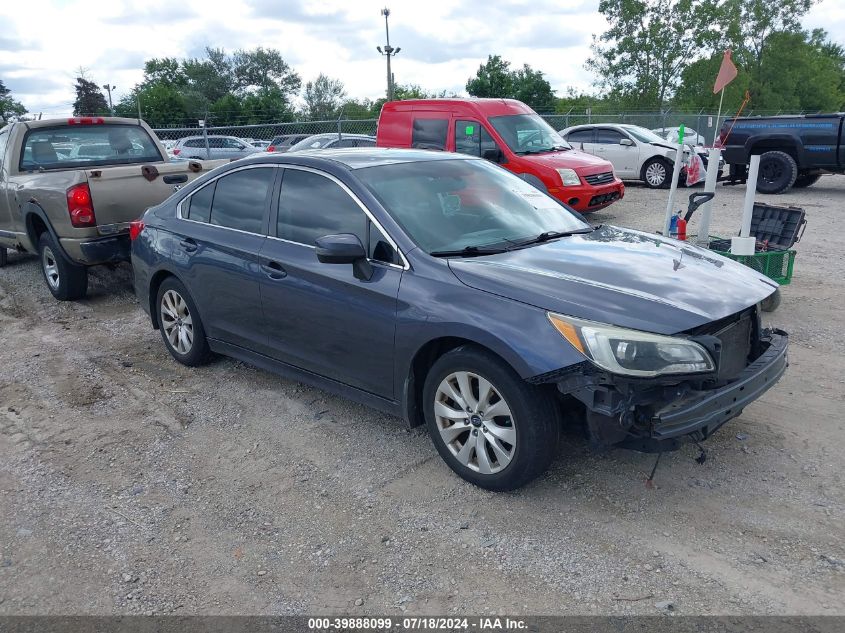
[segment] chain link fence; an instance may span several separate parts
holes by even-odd
[[[222,135],[267,142],[278,136],[290,134],[318,134],[331,133],[376,135],[377,118],[365,119],[348,119],[317,121],[305,121],[250,125],[201,127],[167,127],[154,130],[162,141],[175,141],[183,137],[202,135],[204,130],[209,135]],[[540,114],[557,131],[574,125],[606,123],[635,125],[658,131],[683,125],[689,130],[694,130],[707,139],[708,144],[712,142],[717,126],[717,113],[704,111],[692,112],[673,111],[603,112],[594,113],[588,109],[573,109],[566,113]],[[747,111],[744,116],[764,116],[786,114],[780,111]],[[720,122],[724,121],[732,113],[723,113]]]

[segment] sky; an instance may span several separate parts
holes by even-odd
[[[417,84],[429,90],[449,90],[463,95],[464,85],[490,53],[499,54],[519,68],[524,62],[543,72],[559,95],[571,87],[589,91],[594,77],[584,68],[593,34],[600,34],[607,24],[597,10],[599,0],[178,0],[113,0],[98,2],[71,0],[42,0],[34,10],[6,1],[0,8],[0,79],[31,112],[62,116],[72,113],[73,83],[81,67],[94,82],[117,86],[112,96],[116,101],[142,79],[143,60],[153,57],[200,57],[207,45],[233,50],[261,46],[278,49],[306,82],[323,73],[342,80],[350,98],[383,97],[386,83],[385,61],[375,48],[386,43],[382,8],[389,5],[391,45],[402,49],[392,62],[396,83]],[[833,40],[845,46],[845,0],[820,0],[803,20],[805,28],[825,28]]]

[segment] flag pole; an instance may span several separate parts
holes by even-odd
[[[720,101],[717,116],[715,128],[714,132],[713,145],[715,147],[718,138],[719,132],[719,124],[723,102],[725,89],[724,86],[720,92]]]

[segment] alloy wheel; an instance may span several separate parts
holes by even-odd
[[[438,387],[435,396],[434,413],[438,431],[447,448],[463,466],[481,474],[495,474],[507,468],[515,454],[517,435],[510,407],[495,386],[482,376],[468,371],[459,371],[450,374],[444,378]]]
[[[57,261],[55,255],[50,247],[44,247],[42,253],[42,264],[46,280],[51,289],[55,291],[58,289],[60,282],[60,275]]]
[[[167,339],[172,348],[178,353],[184,355],[189,353],[193,345],[194,336],[193,321],[186,301],[179,293],[172,289],[166,291],[162,297],[160,309],[160,322]]]
[[[648,165],[645,175],[648,183],[654,187],[660,187],[665,182],[667,175],[666,167],[660,162],[655,161]]]

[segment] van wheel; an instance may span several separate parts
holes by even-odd
[[[795,159],[787,153],[780,151],[771,151],[761,154],[759,172],[756,188],[757,192],[767,194],[776,194],[781,193],[793,186],[798,176],[798,168]]]
[[[71,301],[85,298],[87,291],[88,279],[87,268],[69,261],[59,247],[50,233],[45,231],[38,239],[38,249],[42,272],[49,290],[56,299],[64,301]]]
[[[544,472],[556,454],[560,431],[560,424],[551,394],[539,387],[526,383],[506,364],[494,355],[472,346],[463,346],[445,354],[435,363],[427,374],[423,390],[423,409],[429,433],[436,448],[449,467],[464,479],[480,487],[496,491],[512,490],[521,487]]]
[[[656,189],[669,187],[672,169],[672,165],[666,160],[662,158],[652,158],[643,165],[642,172],[642,179],[648,188]]]
[[[188,366],[198,366],[207,362],[210,353],[202,322],[195,304],[185,286],[174,277],[169,277],[159,287],[156,303],[159,327],[164,343],[169,353],[179,362]]]

